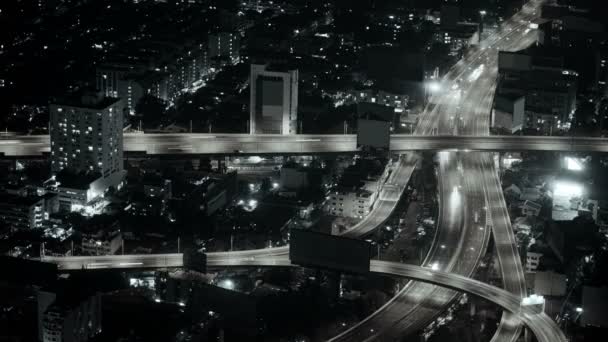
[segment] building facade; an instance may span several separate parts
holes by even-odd
[[[78,99],[63,101],[50,105],[50,122],[51,156],[52,170],[56,173],[63,169],[67,168],[80,172],[99,172],[104,178],[123,169],[123,123],[122,104],[119,99],[106,97],[100,93],[94,95],[88,94]]]
[[[250,134],[281,134],[285,135],[297,133],[298,91],[298,70],[278,70],[270,69],[267,65],[251,64],[250,92]]]
[[[42,291],[38,294],[39,340],[43,342],[84,342],[91,339],[101,332],[102,328],[101,321],[101,294],[97,293],[81,300],[65,300],[59,297],[55,293]]]
[[[240,55],[239,51],[240,47],[240,36],[234,32],[221,31],[221,32],[210,33],[208,43],[208,55],[210,59],[220,57],[226,58],[233,64],[237,64],[240,60]]]
[[[42,222],[44,218],[44,199],[41,197],[32,197],[34,196],[25,197],[8,194],[0,195],[0,221],[3,221],[12,231],[25,230],[42,227]]]
[[[81,250],[84,255],[113,255],[121,248],[123,240],[121,232],[119,230],[108,232],[101,230],[94,234],[84,234],[81,244]]]
[[[356,218],[362,218],[368,215],[372,209],[376,198],[376,193],[366,190],[360,189],[354,191],[344,190],[340,190],[333,192],[328,196],[330,198],[326,201],[325,210],[330,214],[336,216]]]

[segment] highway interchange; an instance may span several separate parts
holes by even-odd
[[[429,268],[398,263],[372,260],[370,271],[382,274],[403,277],[449,287],[454,290],[466,292],[483,298],[494,303],[511,312],[531,329],[540,341],[545,342],[566,341],[565,336],[553,321],[545,314],[535,314],[521,307],[521,299],[509,292],[473,279],[450,273],[433,270]],[[88,266],[94,268],[151,268],[182,267],[183,254],[105,256],[87,257],[46,257],[44,261],[57,263],[62,270],[79,269]],[[246,251],[208,253],[208,267],[243,266],[267,266],[288,267],[293,266],[285,253],[286,248],[271,248],[267,249]]]
[[[392,136],[391,148],[395,151],[424,150],[463,150],[459,152],[440,152],[440,195],[442,199],[437,237],[422,267],[372,260],[372,271],[420,280],[427,283],[410,282],[396,297],[367,319],[331,340],[354,340],[393,339],[413,331],[440,313],[457,295],[456,290],[468,292],[490,300],[507,310],[493,341],[514,341],[520,334],[520,322],[525,323],[541,341],[566,341],[561,331],[546,315],[535,315],[519,307],[524,294],[523,273],[498,177],[490,154],[466,153],[467,150],[555,150],[564,151],[598,149],[606,142],[602,139],[539,137],[488,137],[489,115],[496,81],[497,64],[496,47],[507,50],[521,49],[534,41],[523,29],[525,22],[535,16],[534,7],[528,7],[525,11],[503,25],[503,29],[480,49],[470,54],[447,74],[441,82],[452,90],[455,83],[459,83],[459,89],[434,96],[416,131],[419,136]],[[212,139],[210,143],[192,143],[193,135],[157,137],[157,144],[151,143],[149,135],[125,135],[125,150],[133,151],[145,150],[149,153],[277,153],[336,152],[356,150],[355,136],[320,136],[274,137],[246,136],[227,138],[198,135],[197,139]],[[44,260],[58,263],[62,269],[103,268],[181,267],[181,254],[166,255],[52,258]],[[346,236],[361,236],[383,223],[393,210],[417,161],[410,156],[400,161],[387,185],[383,190],[374,213],[347,232]],[[209,253],[209,266],[245,266],[249,265],[288,266],[287,246],[262,250],[216,253]],[[492,228],[506,291],[470,279],[487,244],[490,232]],[[29,153],[30,148],[19,143],[20,136],[13,143],[6,139],[0,141],[0,150],[10,155],[10,148],[21,146],[14,153]],[[474,81],[468,76],[476,70],[480,60],[484,62],[484,70]],[[43,151],[45,142],[32,142],[31,150]],[[464,136],[453,136],[449,134],[471,134]],[[431,136],[435,131],[442,135]]]

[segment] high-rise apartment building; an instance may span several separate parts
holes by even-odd
[[[208,57],[211,59],[221,57],[228,59],[234,65],[240,61],[240,56],[239,52],[240,44],[240,37],[237,33],[221,31],[219,32],[210,33],[208,39]]]
[[[100,93],[86,94],[80,97],[67,99],[50,105],[50,127],[52,172],[57,172],[65,168],[80,172],[98,172],[105,178],[123,169],[123,117],[121,100],[104,96]]]
[[[250,134],[297,134],[298,91],[298,70],[294,69],[281,69],[271,68],[267,65],[251,64],[250,92]]]

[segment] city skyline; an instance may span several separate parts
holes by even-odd
[[[605,273],[608,262],[608,158],[608,87],[608,30],[601,3],[584,0],[483,0],[419,1],[367,0],[354,3],[341,0],[268,1],[166,0],[47,0],[29,4],[19,2],[0,12],[10,36],[0,41],[0,111],[0,168],[0,246],[6,278],[2,283],[0,337],[19,341],[398,341],[417,339],[428,341],[596,341],[608,327],[608,306]]]

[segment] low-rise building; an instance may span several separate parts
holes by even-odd
[[[103,208],[103,204],[101,200],[107,190],[111,187],[118,189],[121,187],[126,171],[122,170],[104,178],[97,174],[80,173],[76,174],[69,172],[61,172],[53,179],[47,182],[46,186],[48,192],[57,194],[59,203],[59,210],[68,212],[72,211],[84,211],[85,214],[92,214]]]
[[[526,255],[526,272],[535,272],[538,268],[540,263],[540,259],[541,259],[543,255],[542,253],[532,252],[528,252]]]
[[[534,294],[538,295],[559,297],[566,295],[566,275],[558,273],[551,271],[544,271],[540,272],[536,272],[534,275]]]
[[[540,212],[542,207],[541,204],[534,202],[535,201],[526,200],[523,204],[521,208],[522,210],[522,214],[526,216],[532,216],[536,217],[538,216]]]
[[[525,216],[521,217],[516,217],[512,225],[514,230],[517,232],[521,232],[525,234],[529,235],[532,229],[533,222],[532,221],[532,217],[528,216]]]
[[[372,209],[376,199],[376,193],[365,190],[359,190],[353,191],[349,189],[338,190],[331,193],[326,203],[326,209],[331,215],[358,218],[362,218],[368,215]]]
[[[87,289],[79,289],[71,287],[65,288],[56,288],[43,289],[38,292],[38,333],[39,341],[46,342],[85,342],[92,339],[101,332],[102,326],[101,293],[92,293]]]
[[[390,168],[383,166],[381,161],[376,159],[359,159],[356,164],[350,166],[344,170],[338,186],[329,192],[324,205],[324,210],[330,214],[343,217],[362,218],[368,215],[372,209],[383,185],[386,181],[388,177]]]
[[[555,50],[535,47],[526,50],[515,52],[501,51],[499,55],[499,74],[497,90],[497,100],[504,96],[512,99],[525,98],[522,104],[516,100],[513,105],[514,114],[517,113],[517,121],[513,115],[513,128],[523,127],[536,130],[546,134],[551,134],[555,131],[569,129],[576,106],[576,95],[578,87],[578,73],[565,68],[565,57]],[[523,123],[520,110],[522,106],[524,108]]]
[[[520,198],[522,201],[530,201],[537,202],[540,198],[542,194],[542,193],[539,188],[531,187],[526,187],[522,189],[522,190]]]
[[[514,199],[519,200],[522,194],[522,190],[516,185],[515,184],[511,184],[510,186],[504,189],[504,195],[507,197],[513,198]]]
[[[12,231],[23,230],[27,230],[41,227],[44,219],[44,199],[41,197],[28,196],[24,197],[16,195],[6,194],[0,194],[0,220],[4,222]]]
[[[148,197],[156,197],[168,200],[172,195],[172,184],[171,180],[163,178],[157,175],[150,175],[146,174],[143,179],[143,188],[144,194]]]
[[[514,133],[523,129],[525,121],[525,96],[517,94],[506,94],[504,95],[499,95],[495,97],[494,106],[492,112],[491,123],[491,127],[496,128],[500,128],[508,131]]]
[[[81,245],[81,250],[84,255],[113,255],[122,247],[123,239],[120,230],[108,231],[100,230],[95,233],[89,234],[83,234]]]

